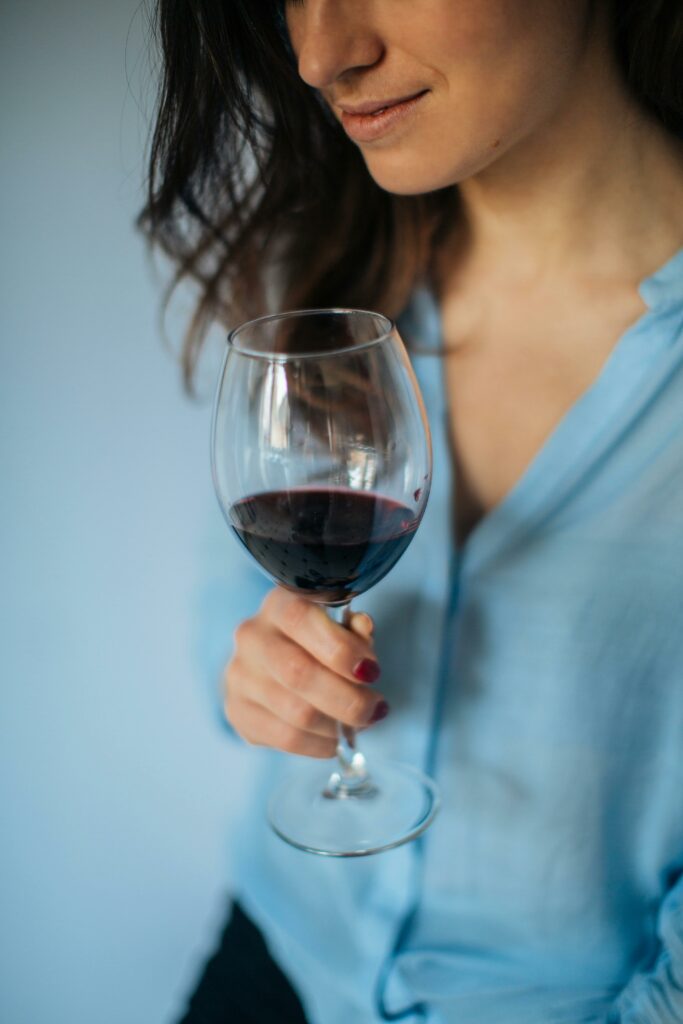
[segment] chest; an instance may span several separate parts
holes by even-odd
[[[583,311],[563,320],[548,309],[546,317],[508,319],[501,313],[483,318],[476,331],[464,329],[463,320],[447,308],[442,308],[442,328],[447,354],[443,364],[448,416],[450,451],[456,490],[453,527],[458,544],[462,545],[480,520],[509,494],[566,414],[598,377],[621,335],[643,310],[639,300],[605,317]]]

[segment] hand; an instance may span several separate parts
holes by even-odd
[[[389,707],[378,692],[367,685],[379,676],[379,666],[373,654],[372,635],[374,624],[366,613],[352,613],[349,630],[332,621],[321,607],[277,586],[265,598],[258,613],[240,624],[234,634],[234,653],[224,672],[224,706],[226,717],[236,731],[249,743],[316,758],[329,758],[335,756],[337,741],[336,720],[355,729],[364,728],[386,716]]]

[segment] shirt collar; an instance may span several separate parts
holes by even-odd
[[[643,300],[650,309],[670,307],[683,301],[683,248],[681,248],[665,263],[651,275],[643,280],[639,286],[639,292]]]

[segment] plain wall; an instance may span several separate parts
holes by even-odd
[[[212,493],[208,451],[209,405],[192,404],[182,393],[178,367],[160,339],[157,316],[161,292],[132,223],[142,200],[143,152],[155,94],[145,52],[148,16],[136,0],[24,0],[2,5],[0,40],[1,146],[0,454],[2,471],[2,548],[0,785],[2,789],[0,1020],[9,1024],[153,1024],[172,1020],[218,930],[227,895],[226,851],[244,757],[220,727],[205,669],[224,641],[201,616],[204,595],[230,571],[231,544]],[[178,309],[169,320],[169,333],[178,340],[183,318]]]

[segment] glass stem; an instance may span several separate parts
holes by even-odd
[[[331,775],[323,794],[327,797],[337,799],[352,797],[371,796],[375,791],[375,787],[371,780],[364,755],[357,749],[355,731],[350,727],[337,721],[337,753],[338,765]],[[350,628],[351,611],[349,602],[344,605],[327,607],[331,619],[346,628]]]

